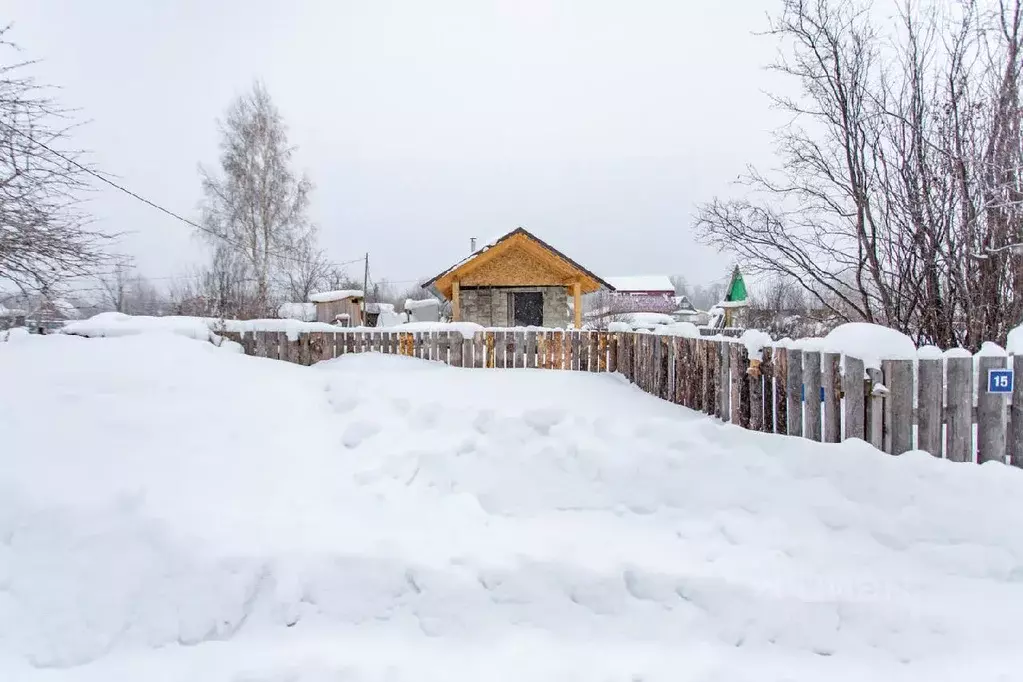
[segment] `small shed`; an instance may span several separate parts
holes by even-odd
[[[478,250],[465,259],[425,283],[424,287],[452,303],[452,319],[496,327],[523,326],[566,327],[570,324],[569,297],[573,299],[573,315],[576,328],[582,328],[581,295],[604,289],[613,291],[614,287],[531,233],[520,227]]]
[[[337,290],[314,293],[309,296],[309,301],[315,305],[316,309],[315,321],[319,322],[353,327],[362,325],[362,303],[364,299],[364,292],[360,290]]]

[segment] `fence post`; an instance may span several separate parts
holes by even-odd
[[[1004,353],[999,355],[981,355],[979,360],[977,428],[978,439],[977,446],[977,462],[997,461],[1004,463],[1006,447],[1006,410],[1004,394],[988,392],[988,371],[1006,368],[1006,357]]]
[[[749,422],[747,428],[757,431],[763,430],[764,426],[764,379],[758,366],[752,373],[747,368],[747,374],[746,378],[748,386],[749,396]]]
[[[751,398],[749,378],[747,372],[749,364],[748,351],[744,344],[736,343],[738,357],[733,375],[737,375],[738,381],[738,418],[736,423],[743,428],[749,429],[751,420]]]
[[[822,440],[821,403],[820,392],[822,387],[821,376],[821,353],[817,351],[804,351],[802,353],[803,375],[803,387],[802,396],[804,404],[805,416],[804,433],[806,438],[819,442]]]
[[[787,392],[786,396],[787,428],[787,435],[803,437],[803,411],[802,398],[803,376],[803,355],[801,350],[797,348],[790,348],[786,351],[787,371],[786,384]]]
[[[718,402],[716,416],[723,421],[727,421],[730,416],[730,361],[729,344],[723,341],[715,343],[718,360],[718,368],[716,385]]]
[[[608,340],[608,372],[615,373],[618,371],[618,355],[619,333],[615,332],[610,332],[607,334]]]
[[[943,376],[944,366],[942,359],[930,358],[923,358],[918,360],[917,420],[918,424],[917,439],[917,447],[940,459],[942,455],[944,380]]]
[[[1023,354],[1017,354],[1013,356],[1014,384],[1011,412],[1011,424],[1012,430],[1009,449],[1009,461],[1012,466],[1023,467]]]
[[[845,355],[845,372],[843,381],[845,405],[844,414],[844,439],[855,438],[865,440],[865,402],[864,361]]]
[[[913,360],[883,360],[882,365],[885,385],[889,391],[885,399],[884,420],[884,450],[890,454],[899,455],[912,449],[913,417]]]
[[[875,391],[875,387],[884,384],[883,377],[880,368],[870,368],[866,370],[868,377],[865,389],[865,395],[867,403],[865,413],[865,435],[867,440],[879,450],[884,450],[884,396],[882,392]]]
[[[741,385],[745,379],[745,375],[740,360],[739,344],[735,343],[729,343],[729,421],[734,424],[740,425],[741,421]]]

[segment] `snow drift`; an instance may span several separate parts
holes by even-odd
[[[352,355],[309,368],[230,353],[177,335],[92,339],[49,335],[0,345],[0,679],[97,682],[116,679],[269,681],[336,680],[810,680],[1011,679],[1023,663],[1017,640],[1023,612],[1023,537],[1014,521],[1023,513],[1023,473],[1000,465],[955,465],[918,453],[891,458],[858,441],[832,446],[742,431],[645,395],[613,376],[534,370],[461,370],[401,357]]]

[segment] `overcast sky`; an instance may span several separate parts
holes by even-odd
[[[316,184],[311,211],[331,260],[345,261],[370,253],[372,278],[396,281],[435,275],[468,253],[470,236],[485,240],[522,225],[601,275],[678,273],[695,283],[724,277],[731,259],[696,243],[691,228],[696,204],[724,192],[748,162],[770,163],[770,130],[779,122],[763,94],[771,77],[763,68],[776,52],[772,39],[753,35],[765,27],[770,0],[693,1],[689,0],[336,0],[5,0],[5,8],[24,56],[44,60],[33,70],[42,81],[63,87],[62,103],[79,108],[87,121],[76,142],[92,151],[95,163],[137,192],[195,219],[200,193],[197,165],[217,162],[217,120],[236,95],[262,78],[286,119],[299,164]],[[114,191],[100,191],[90,209],[108,231],[134,231],[121,246],[150,277],[177,275],[202,258],[203,250],[186,226]]]

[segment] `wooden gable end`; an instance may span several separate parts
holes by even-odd
[[[578,275],[568,268],[559,265],[550,258],[546,258],[535,249],[518,244],[512,244],[502,253],[482,263],[477,267],[464,274],[460,281],[462,286],[479,286],[484,287],[507,286],[557,286],[570,284]]]

